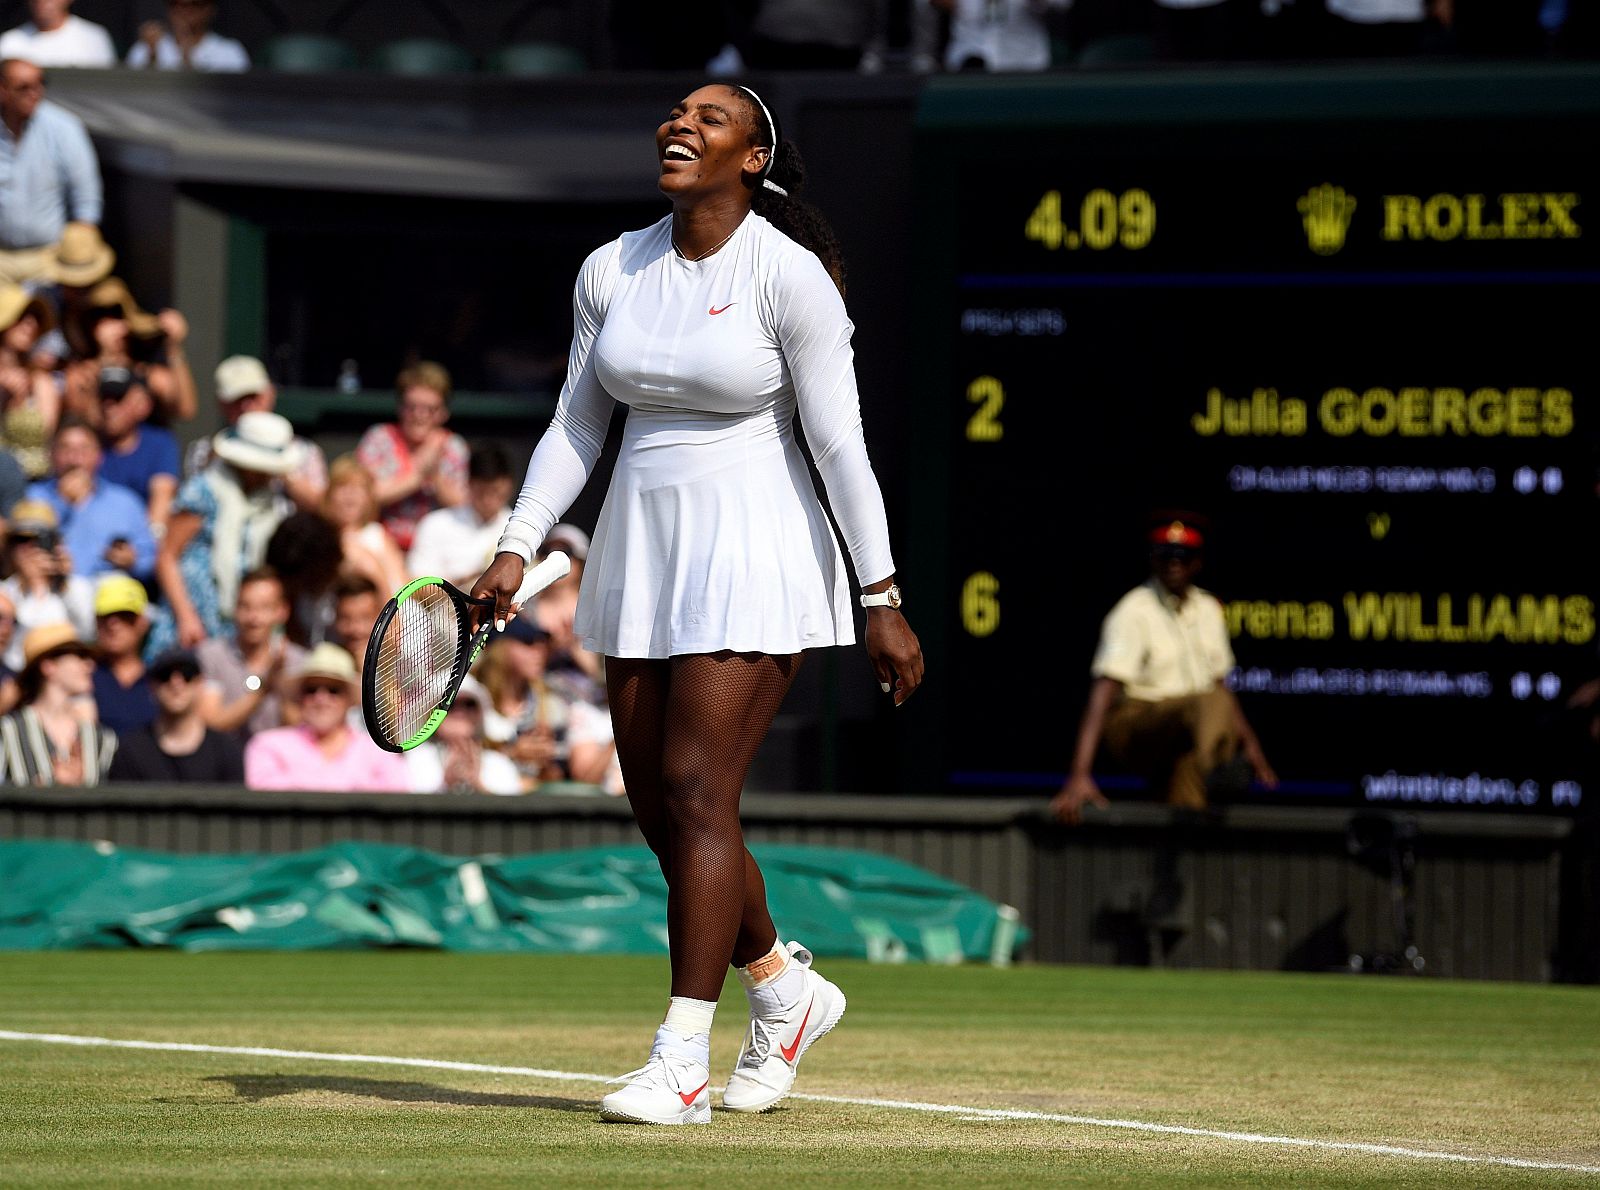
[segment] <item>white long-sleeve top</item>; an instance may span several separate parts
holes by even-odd
[[[499,547],[529,559],[584,486],[603,446],[616,401],[630,407],[630,432],[637,421],[650,449],[690,450],[672,461],[685,477],[709,475],[731,456],[748,459],[761,443],[790,444],[796,411],[860,582],[865,586],[894,573],[883,501],[864,443],[851,344],[853,328],[835,285],[817,257],[752,212],[720,251],[699,261],[687,261],[673,250],[670,215],[649,228],[626,234],[592,253],[581,268],[574,294],[574,333],[567,377],[554,418],[531,457],[526,479]],[[627,465],[629,484],[649,486],[671,471],[640,471],[660,464],[643,446],[635,453],[626,447],[617,478]],[[624,557],[602,540],[608,517],[603,513],[592,555]],[[619,502],[618,479],[614,478],[606,509]]]

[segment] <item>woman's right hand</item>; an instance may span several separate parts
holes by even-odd
[[[513,552],[499,552],[469,593],[475,599],[486,598],[494,600],[492,616],[497,628],[503,629],[504,625],[515,613],[512,600],[523,581],[526,568],[521,557]],[[481,624],[481,611],[475,610],[472,627],[475,632]]]
[[[192,649],[206,638],[206,630],[200,617],[192,611],[176,613],[175,618],[180,646],[186,649]]]

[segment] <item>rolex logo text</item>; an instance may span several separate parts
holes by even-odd
[[[1557,193],[1529,193],[1483,194],[1385,195],[1382,237],[1387,241],[1409,241],[1575,239],[1582,235],[1574,212],[1581,199],[1576,193]]]

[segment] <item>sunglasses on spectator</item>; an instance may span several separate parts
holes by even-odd
[[[192,666],[175,666],[151,675],[151,681],[157,685],[166,684],[174,678],[179,678],[185,683],[189,683],[198,679],[200,675],[199,668]]]
[[[97,619],[102,622],[115,622],[127,626],[135,625],[139,618],[139,614],[129,611],[117,611],[98,616]]]
[[[337,697],[343,697],[347,691],[344,683],[331,682],[307,681],[300,686],[299,696],[303,699],[322,694]]]

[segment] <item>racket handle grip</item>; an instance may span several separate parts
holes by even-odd
[[[512,601],[513,605],[521,605],[544,589],[567,575],[571,568],[570,557],[563,551],[553,551],[536,565],[527,571],[523,581]]]

